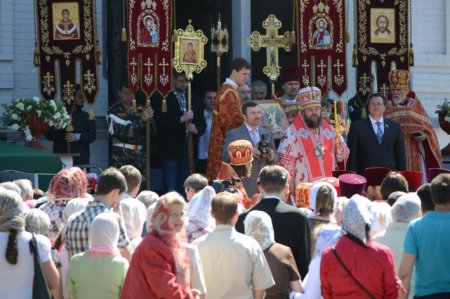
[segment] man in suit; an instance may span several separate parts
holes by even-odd
[[[352,124],[350,130],[347,141],[350,150],[350,154],[347,163],[347,169],[355,171],[360,175],[364,175],[365,168],[370,167],[386,167],[396,171],[406,169],[406,163],[403,139],[399,124],[384,117],[387,101],[381,94],[375,93],[370,96],[368,103],[369,118],[358,121]]]
[[[151,101],[155,114],[155,121],[158,134],[157,140],[158,144],[161,167],[165,189],[168,191],[176,191],[183,195],[184,191],[183,183],[188,176],[188,133],[192,133],[193,137],[194,148],[193,153],[197,152],[195,149],[198,142],[198,137],[205,133],[206,125],[200,98],[193,94],[191,100],[191,108],[189,111],[187,105],[188,100],[186,91],[187,87],[187,81],[184,73],[175,73],[173,90],[166,99],[165,105],[162,98],[156,96]]]
[[[274,140],[271,131],[261,126],[262,114],[261,110],[257,103],[252,101],[249,101],[244,104],[242,108],[242,112],[244,116],[244,123],[240,126],[227,132],[226,135],[222,152],[222,160],[228,163],[230,159],[228,152],[228,145],[235,140],[247,140],[253,144],[253,159],[250,177],[242,179],[247,195],[251,198],[257,191],[257,178],[260,171],[264,166],[271,164],[276,161]]]
[[[262,197],[261,201],[254,207],[245,213],[240,215],[236,224],[236,230],[240,232],[244,232],[244,227],[243,223],[248,213],[253,210],[265,211],[271,218],[273,225],[275,241],[291,248],[294,258],[303,280],[308,271],[311,255],[310,231],[306,216],[303,212],[296,208],[285,203],[285,201],[289,193],[289,173],[283,167],[276,165],[270,165],[263,168],[259,174],[260,190]]]

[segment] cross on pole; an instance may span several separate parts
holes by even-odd
[[[262,48],[266,48],[266,65],[263,69],[264,74],[266,74],[272,84],[272,94],[274,94],[274,83],[277,79],[280,73],[280,68],[278,60],[278,49],[283,47],[285,51],[291,51],[292,47],[295,42],[295,32],[286,31],[283,35],[278,35],[278,30],[282,27],[282,23],[277,19],[275,15],[271,14],[262,23],[264,29],[266,29],[266,35],[261,35],[258,31],[254,31],[247,39],[247,42],[254,51],[258,51]]]

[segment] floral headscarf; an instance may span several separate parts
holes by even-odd
[[[275,243],[274,236],[274,232],[272,222],[270,217],[266,212],[254,210],[249,213],[246,217],[244,221],[245,229],[245,234],[251,237],[257,241],[260,245],[263,251],[268,248]]]
[[[343,210],[343,214],[342,229],[346,232],[354,236],[360,240],[365,243],[370,239],[370,228],[373,220],[372,216],[371,207],[371,202],[365,197],[355,194],[351,198],[345,206]]]
[[[0,231],[4,232],[8,232],[12,229],[14,229],[18,232],[23,232],[25,225],[25,220],[23,212],[23,203],[20,195],[16,192],[0,188]]]
[[[190,282],[189,269],[189,255],[187,247],[183,246],[186,240],[185,224],[181,232],[178,232],[168,224],[171,216],[171,211],[170,209],[172,205],[186,205],[182,196],[176,192],[169,192],[161,197],[156,206],[151,219],[151,233],[168,245],[174,254],[177,280],[185,289],[189,289]]]
[[[52,179],[49,186],[48,191],[47,197],[52,201],[69,200],[73,198],[77,198],[86,197],[88,183],[86,174],[78,167],[68,167],[70,168],[65,168],[58,172]]]

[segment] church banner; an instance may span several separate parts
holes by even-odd
[[[171,40],[172,30],[172,0],[143,0],[141,1],[126,1],[128,4],[128,26],[127,30],[128,38],[128,75],[130,87],[134,93],[140,89],[149,97],[157,90],[165,97],[172,89],[171,78],[172,78],[171,57],[172,42]]]
[[[95,11],[95,0],[36,0],[36,33],[35,64],[39,69],[40,91],[46,100],[55,99],[59,87],[62,102],[69,108],[72,104],[74,96],[74,85],[79,82],[88,103],[93,104],[96,99],[98,91],[98,76],[97,65],[101,63],[100,52],[97,37]],[[78,72],[79,78],[76,78]]]
[[[365,0],[357,0],[355,10],[355,43],[353,57],[353,66],[356,67],[357,85],[357,93],[361,105],[365,105],[372,89],[381,93],[386,96],[389,90],[388,72],[393,68],[408,70],[412,62],[410,55],[412,51],[409,41],[409,22],[408,18],[409,8],[409,1],[405,0],[387,1],[373,0],[369,1]]]
[[[332,90],[340,95],[346,90],[347,86],[346,55],[346,29],[345,8],[343,0],[298,0],[298,6],[299,58],[299,64],[302,70],[302,78],[301,82],[302,86],[314,85],[321,89],[323,95],[329,90]]]

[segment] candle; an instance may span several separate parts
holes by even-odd
[[[348,101],[345,102],[346,110],[347,123],[349,123],[349,114]]]
[[[340,102],[341,116],[342,121],[346,120],[345,119],[344,103],[342,99]]]

